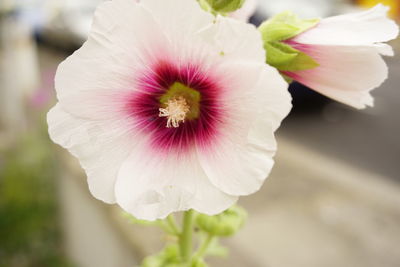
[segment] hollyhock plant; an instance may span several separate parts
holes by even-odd
[[[392,56],[393,52],[390,46],[383,43],[398,37],[398,26],[387,17],[388,7],[378,5],[370,10],[357,13],[336,16],[320,20],[300,20],[292,14],[280,15],[261,26],[259,30],[270,32],[272,27],[281,26],[280,36],[273,40],[267,40],[275,49],[288,54],[287,60],[283,62],[277,62],[273,57],[273,51],[266,60],[279,69],[282,74],[311,88],[331,98],[359,109],[373,105],[373,97],[369,94],[371,90],[381,85],[388,75],[388,68],[380,55]]]
[[[202,10],[194,0],[142,0],[138,3],[130,0],[113,0],[100,5],[95,14],[93,25],[87,42],[59,66],[55,81],[58,103],[48,114],[49,133],[53,141],[68,149],[80,162],[87,174],[90,191],[97,198],[109,203],[117,203],[129,213],[140,219],[152,220],[164,218],[172,212],[193,209],[199,212],[211,215],[222,212],[234,204],[239,196],[251,194],[258,190],[272,168],[276,146],[273,134],[291,108],[291,99],[287,91],[287,84],[275,69],[264,63],[265,54],[259,32],[254,26],[229,18],[214,16]]]

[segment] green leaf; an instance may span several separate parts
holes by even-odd
[[[319,65],[315,60],[306,54],[294,48],[287,44],[275,41],[276,42],[268,42],[263,45],[265,49],[267,54],[267,63],[281,71],[297,71],[315,68]]]
[[[313,27],[319,23],[320,19],[317,18],[313,19],[302,19],[298,18],[295,14],[289,11],[287,11],[279,14],[266,21],[260,25],[259,30],[261,32],[264,42],[277,41],[281,41],[289,39]]]

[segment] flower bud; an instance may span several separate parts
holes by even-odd
[[[212,10],[218,13],[226,14],[227,13],[233,12],[241,8],[243,5],[245,1],[246,0],[203,0],[210,6]]]
[[[243,208],[236,206],[234,206],[220,214],[212,216],[210,216],[203,214],[199,214],[196,218],[196,223],[199,228],[204,231],[212,235],[217,236],[230,236],[236,233],[241,227],[244,223],[247,216],[247,214]]]

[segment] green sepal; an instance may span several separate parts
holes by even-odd
[[[231,236],[237,232],[242,226],[247,218],[247,214],[244,209],[237,206],[233,206],[227,210],[217,215],[211,216],[203,214],[198,214],[196,218],[196,224],[199,229],[211,235],[216,236]]]
[[[261,24],[259,30],[261,33],[264,44],[264,48],[266,51],[266,62],[270,65],[281,71],[297,71],[315,68],[319,65],[313,58],[283,42],[284,41],[294,37],[303,32],[315,26],[321,20],[317,19],[300,19],[294,13],[287,11],[279,14]]]
[[[197,0],[200,6],[204,11],[213,13],[213,11],[211,7],[208,3],[207,0]]]
[[[261,32],[264,43],[274,41],[281,41],[289,39],[296,36],[301,33],[313,27],[319,23],[320,19],[317,18],[313,19],[301,19],[296,16],[293,12],[289,11],[285,11],[277,15],[266,21],[259,26],[259,31]]]
[[[282,73],[280,73],[281,75],[288,84],[291,84],[294,80],[288,76]]]
[[[266,60],[268,64],[276,68],[281,71],[297,71],[315,68],[319,65],[313,58],[302,52],[294,48],[287,44],[276,41],[271,41],[264,44],[265,51],[266,49],[267,58]]]

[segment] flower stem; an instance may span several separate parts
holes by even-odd
[[[180,231],[175,220],[175,218],[173,214],[171,214],[167,217],[167,221],[166,219],[168,225],[171,230],[175,235],[179,235],[180,233]]]
[[[192,252],[192,242],[193,226],[194,212],[193,210],[189,210],[184,212],[183,221],[182,231],[180,235],[179,242],[180,252],[183,263],[187,263],[190,261]]]
[[[206,238],[201,245],[194,257],[196,258],[200,258],[204,256],[204,255],[207,251],[208,248],[210,244],[214,238],[214,236],[210,234],[208,234]]]

